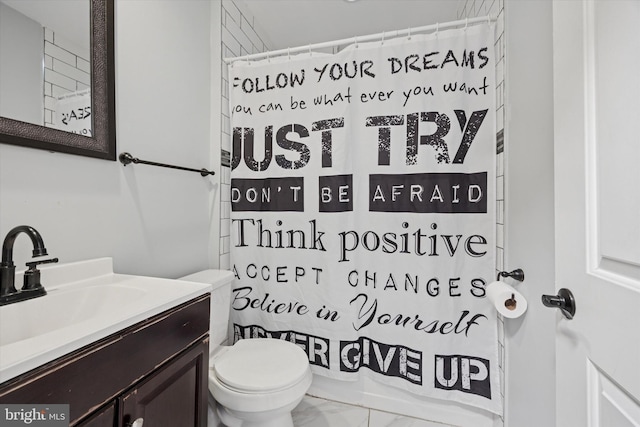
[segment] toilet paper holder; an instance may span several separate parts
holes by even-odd
[[[524,296],[511,285],[501,280],[501,278],[510,277],[519,282],[524,281],[524,271],[521,269],[516,269],[512,271],[502,271],[498,272],[497,280],[487,285],[486,290],[486,295],[491,305],[495,307],[499,314],[507,318],[515,319],[521,316],[526,312],[528,304]]]
[[[522,282],[523,282],[525,277],[524,272],[522,269],[519,268],[509,272],[505,271],[500,271],[497,276],[496,280],[500,280],[501,277],[509,277],[517,281]]]

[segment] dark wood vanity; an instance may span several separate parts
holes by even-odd
[[[0,402],[4,404],[70,404],[70,426],[87,427],[122,427],[139,425],[142,418],[145,426],[160,427],[206,427],[207,420],[209,324],[210,296],[206,294],[152,317],[8,381],[0,385]]]

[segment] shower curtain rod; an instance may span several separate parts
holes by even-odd
[[[306,51],[310,52],[315,49],[321,49],[353,43],[381,40],[388,38],[400,37],[405,35],[410,36],[413,34],[426,32],[434,30],[436,31],[463,26],[466,28],[467,26],[486,22],[488,23],[496,21],[496,17],[487,16],[485,17],[475,18],[452,21],[440,24],[440,23],[419,27],[380,33],[362,36],[353,37],[329,42],[325,42],[290,48],[247,55],[236,57],[224,58],[224,62],[228,64],[238,61],[247,61],[273,57]]]

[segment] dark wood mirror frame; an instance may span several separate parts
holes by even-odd
[[[114,54],[114,0],[91,0],[91,92],[92,136],[89,137],[56,129],[15,120],[0,116],[0,142],[10,144],[30,147],[52,151],[112,160],[116,160],[115,111],[115,77]]]

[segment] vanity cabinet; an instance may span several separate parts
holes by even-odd
[[[205,427],[207,422],[208,346],[209,311],[210,297],[206,294],[141,322],[0,385],[0,403],[70,404],[70,425],[74,427],[125,427],[133,425],[136,420],[143,419],[145,427]]]

